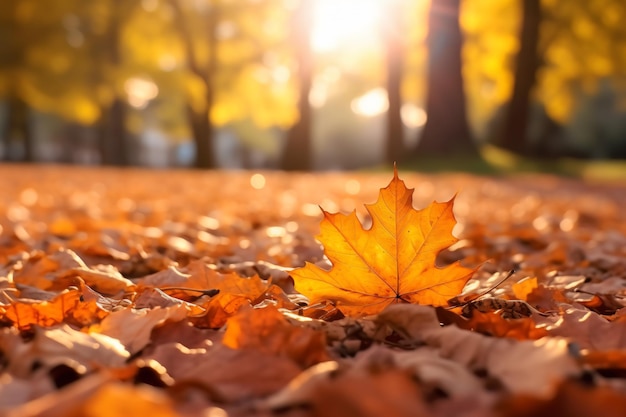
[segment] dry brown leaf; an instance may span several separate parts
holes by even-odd
[[[109,311],[104,309],[94,300],[85,300],[77,304],[67,313],[66,322],[81,327],[87,327],[99,322],[109,314]]]
[[[139,287],[158,287],[156,288],[174,286],[187,286],[187,282],[191,275],[183,272],[175,266],[171,265],[166,268],[137,280]]]
[[[544,338],[534,341],[520,341],[488,337],[452,326],[441,327],[435,311],[432,307],[406,304],[391,305],[377,317],[377,322],[389,326],[409,341],[415,344],[425,343],[431,347],[437,348],[441,356],[460,363],[472,369],[486,370],[490,375],[499,378],[505,387],[516,393],[526,393],[542,397],[546,397],[552,394],[555,383],[580,373],[581,369],[569,352],[567,340],[562,338]]]
[[[21,262],[16,269],[13,276],[15,284],[32,286],[44,290],[48,289],[52,286],[54,281],[59,275],[74,268],[88,268],[82,260],[74,251],[62,249],[51,254],[46,254],[39,251],[34,252],[28,255],[28,258]]]
[[[616,349],[612,350],[599,351],[587,350],[582,350],[580,362],[595,369],[618,370],[626,370],[626,350],[619,350]]]
[[[137,310],[128,308],[113,312],[103,319],[100,323],[92,325],[89,329],[89,334],[102,334],[120,341],[131,354],[138,352],[150,343],[150,336],[154,327],[168,320],[176,321],[180,321],[186,318],[189,311],[185,305],[181,304],[163,308],[145,309]]]
[[[537,277],[530,277],[522,280],[512,285],[512,290],[516,298],[520,300],[527,301],[528,296],[537,286]]]
[[[549,287],[540,284],[527,294],[527,302],[539,311],[546,312],[556,312],[561,310],[561,305],[569,302],[569,301],[561,289]]]
[[[261,407],[284,411],[302,408],[310,410],[309,416],[330,417],[357,416],[369,417],[388,416],[392,417],[427,416],[431,415],[422,398],[422,391],[408,371],[394,368],[380,369],[353,368],[346,370],[338,369],[332,362],[321,364],[311,370],[306,371],[284,390],[267,400]]]
[[[245,278],[233,273],[222,274],[211,268],[204,261],[200,260],[191,262],[183,271],[191,275],[185,285],[191,288],[206,289],[217,289],[221,292],[245,296],[252,300],[256,299],[268,288],[269,284],[256,276]]]
[[[0,376],[0,415],[5,416],[10,415],[11,411],[23,404],[57,390],[51,379],[43,377],[27,378],[18,378],[12,375],[8,372],[3,372]]]
[[[64,324],[50,329],[36,329],[33,340],[27,343],[23,343],[18,336],[10,333],[0,333],[0,345],[5,355],[8,365],[6,370],[16,376],[25,378],[31,375],[34,364],[48,368],[61,364],[65,364],[86,370],[90,370],[96,367],[115,367],[122,366],[130,355],[117,339],[98,333],[88,334],[74,329]]]
[[[190,349],[201,347],[206,347],[221,340],[223,336],[223,332],[216,330],[196,327],[189,319],[181,322],[166,322],[159,326],[154,328],[151,334],[152,343],[146,350],[153,351],[159,345],[174,343],[178,343]]]
[[[156,288],[143,287],[143,288],[137,291],[137,294],[134,300],[134,309],[151,309],[157,307],[167,308],[166,307],[183,305],[187,308],[190,315],[199,315],[205,312],[203,308],[195,304],[187,302],[171,296]]]
[[[250,302],[248,297],[242,295],[238,295],[227,293],[219,293],[201,305],[205,309],[205,313],[191,317],[190,320],[196,326],[200,328],[218,329],[225,325],[228,319],[236,314],[243,306],[250,306]]]
[[[73,416],[80,415],[79,410],[82,404],[86,401],[99,389],[104,385],[112,381],[112,377],[106,373],[100,372],[85,377],[61,390],[56,390],[38,398],[15,407],[11,407],[3,416],[10,417],[46,417]]]
[[[599,314],[606,315],[614,315],[618,311],[624,308],[624,305],[622,300],[613,294],[593,294],[590,300],[581,300],[578,302],[593,311]]]
[[[576,382],[568,381],[561,384],[552,398],[539,399],[521,395],[508,398],[498,407],[499,415],[503,417],[524,417],[528,416],[539,417],[593,417],[597,416],[608,417],[622,417],[626,408],[626,395],[610,388],[605,386],[595,387],[588,387]]]
[[[466,398],[471,397],[486,406],[490,401],[489,395],[484,391],[482,381],[472,372],[460,363],[441,357],[436,349],[426,347],[410,350],[391,350],[375,346],[358,355],[353,367],[371,368],[377,364],[386,364],[389,369],[396,368],[406,370],[410,370],[421,383],[424,390],[429,391],[438,391],[447,397],[458,398]]]
[[[618,349],[626,349],[626,322],[611,322],[595,312],[574,307],[570,307],[563,312],[560,316],[554,317],[546,317],[538,322],[544,327],[549,335],[556,336],[567,337],[576,342],[577,346],[582,349],[591,349],[600,351]]]
[[[73,268],[59,273],[58,280],[67,277],[81,277],[87,285],[104,295],[114,295],[135,290],[135,283],[126,278],[112,265],[99,265],[92,268],[85,266]]]
[[[10,305],[6,307],[0,307],[0,319],[8,321],[21,330],[26,330],[35,325],[43,327],[50,327],[61,323],[66,319],[67,315],[72,313],[81,302],[81,291],[74,289],[63,292],[49,301],[22,300],[18,299]]]
[[[180,387],[190,384],[201,384],[214,401],[227,402],[242,401],[265,397],[283,388],[301,371],[301,367],[287,357],[266,354],[255,350],[247,349],[232,349],[220,344],[204,348],[188,349],[180,344],[166,344],[157,347],[150,357],[164,366]]]
[[[195,260],[182,269],[172,266],[167,269],[145,277],[137,281],[139,287],[176,288],[172,290],[167,290],[170,295],[182,298],[199,296],[198,292],[184,290],[184,288],[203,290],[215,289],[225,293],[244,296],[250,300],[255,300],[268,289],[269,284],[256,276],[245,278],[233,273],[221,273],[209,265],[203,260]]]
[[[268,306],[264,308],[244,309],[228,321],[226,330],[222,343],[227,346],[236,349],[253,349],[265,353],[286,356],[305,367],[328,360],[328,355],[326,351],[326,339],[324,333],[307,328],[294,326],[273,306]]]
[[[472,330],[482,334],[498,337],[505,337],[520,340],[534,340],[539,339],[547,335],[545,328],[537,328],[534,320],[530,317],[519,318],[512,320],[503,318],[502,315],[493,312],[483,313],[478,311],[474,311],[471,318],[466,322],[460,322],[459,327],[468,330]]]
[[[153,387],[142,385],[135,386],[119,383],[112,382],[103,386],[99,389],[87,400],[81,405],[79,413],[84,416],[95,417],[130,416],[171,417],[179,417],[179,414],[175,411],[173,402],[169,398],[162,395],[161,391]]]
[[[334,301],[340,309],[349,315],[360,316],[378,313],[390,304],[406,302],[439,306],[446,305],[449,299],[459,294],[475,270],[462,267],[458,262],[443,268],[436,267],[436,258],[439,252],[458,241],[451,233],[456,222],[453,212],[453,200],[443,203],[433,203],[424,209],[416,211],[412,206],[413,189],[407,189],[396,170],[390,184],[380,191],[379,199],[375,204],[365,206],[372,219],[372,228],[364,230],[354,211],[349,215],[333,214],[323,211],[324,218],[320,226],[321,234],[317,237],[324,245],[325,253],[333,264],[332,270],[326,271],[310,263],[291,272],[297,290],[310,298],[312,304],[326,300]]]

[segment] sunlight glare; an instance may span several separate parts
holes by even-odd
[[[266,185],[266,181],[265,176],[259,173],[256,173],[251,176],[250,180],[250,184],[254,189],[259,190],[263,189]]]
[[[368,39],[376,37],[380,16],[382,12],[382,5],[380,0],[317,0],[315,5],[313,29],[311,44],[313,49],[318,52],[330,52],[348,44],[352,46],[369,44]]]
[[[310,89],[308,100],[310,105],[314,108],[319,108],[323,107],[326,103],[328,96],[328,86],[320,82],[314,81],[311,90]]]
[[[159,6],[159,0],[141,0],[141,6],[145,11],[149,12],[153,12],[157,10]]]
[[[373,117],[386,112],[389,106],[387,95],[387,92],[384,88],[380,87],[369,91],[363,95],[353,99],[350,106],[352,111],[359,116],[368,117]]]
[[[351,195],[355,195],[359,193],[361,188],[361,185],[359,181],[355,179],[349,179],[345,184],[345,190],[347,194]]]
[[[417,128],[421,127],[426,124],[427,119],[427,115],[424,109],[412,103],[407,103],[401,106],[401,117],[403,122],[407,127],[412,128]]]
[[[128,103],[133,107],[139,109],[144,109],[151,100],[158,96],[159,90],[158,86],[150,79],[141,77],[133,77],[125,80],[124,86],[127,96]]]

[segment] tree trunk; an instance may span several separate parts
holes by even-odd
[[[106,165],[119,166],[125,166],[129,164],[128,141],[126,127],[126,106],[122,98],[116,95],[110,104],[108,108],[104,110],[101,120],[103,124],[100,139],[101,163]],[[122,63],[120,34],[121,36],[121,25],[120,21],[121,5],[120,0],[113,0],[110,5],[111,7],[111,18],[108,24],[107,31],[105,35],[105,55],[108,63],[114,67],[119,67]]]
[[[199,63],[196,53],[192,35],[190,31],[182,8],[178,0],[170,0],[169,4],[174,12],[175,23],[185,51],[187,66],[190,72],[203,82],[205,89],[205,102],[201,111],[194,111],[191,106],[187,106],[187,115],[196,153],[194,167],[202,169],[211,169],[217,167],[217,156],[214,148],[215,130],[210,118],[210,114],[214,104],[215,89],[213,84],[217,71],[217,51],[218,41],[216,33],[220,18],[218,6],[213,4],[208,13],[206,24],[207,29],[206,34],[209,52],[208,61],[205,67]]]
[[[118,166],[126,166],[129,164],[128,155],[127,131],[125,125],[125,118],[126,112],[125,105],[120,98],[116,97],[109,106],[103,113],[101,120],[102,125],[99,137],[100,143],[101,163],[105,165]]]
[[[536,75],[539,65],[538,47],[541,16],[540,0],[523,0],[523,13],[520,34],[520,47],[517,57],[514,73],[514,83],[512,95],[504,113],[504,118],[495,143],[501,147],[517,153],[524,154],[529,152],[529,147],[527,141],[527,131],[529,120],[531,93],[536,80]]]
[[[18,1],[12,1],[6,8],[6,15],[2,16],[2,24],[6,24],[8,39],[4,39],[3,51],[5,71],[8,76],[6,96],[7,112],[3,135],[4,139],[4,150],[3,159],[8,160],[31,162],[35,160],[34,139],[30,116],[30,108],[22,93],[22,84],[20,74],[23,70],[24,60],[24,46],[33,37],[28,28],[18,16]],[[17,139],[21,144],[21,153],[17,154],[12,153]]]
[[[383,37],[385,44],[387,77],[386,80],[386,87],[389,105],[387,113],[386,140],[386,151],[385,160],[389,163],[398,162],[406,158],[407,155],[404,140],[404,128],[401,116],[401,108],[402,104],[401,89],[404,61],[404,50],[403,39],[400,32],[399,25],[401,15],[401,11],[398,2],[393,1],[389,6],[389,12],[383,30]]]
[[[459,14],[460,0],[432,0],[429,16],[429,29],[427,44],[429,53],[428,64],[426,109],[428,118],[420,139],[416,148],[416,152],[418,156],[461,154],[478,154],[477,147],[473,140],[467,119],[462,69],[461,51],[463,39],[459,24]]]
[[[217,155],[214,147],[215,137],[215,128],[211,121],[211,110],[214,106],[215,94],[214,80],[217,74],[218,62],[217,48],[218,44],[217,31],[219,23],[218,9],[211,9],[207,24],[207,35],[209,47],[209,59],[203,80],[206,88],[205,101],[206,106],[200,116],[196,121],[197,125],[196,128],[201,135],[195,136],[196,152],[195,166],[198,168],[209,169],[217,167]]]
[[[212,146],[214,134],[214,128],[210,122],[208,113],[209,111],[206,107],[204,112],[195,112],[191,107],[187,107],[188,117],[196,150],[196,154],[194,162],[194,167],[202,169],[210,169],[216,167],[216,163]]]
[[[31,162],[35,161],[34,141],[31,123],[29,119],[30,112],[27,104],[20,98],[13,94],[9,94],[7,119],[4,137],[4,159],[16,161]],[[17,138],[20,143],[21,141],[22,149],[21,155],[13,155],[11,151]]]
[[[297,105],[299,113],[299,119],[288,132],[282,158],[282,168],[286,170],[309,170],[313,168],[312,153],[312,110],[308,99],[312,84],[313,63],[310,42],[310,38],[312,27],[311,22],[312,4],[311,0],[301,0],[294,16],[293,39],[293,48],[295,52],[298,68],[298,84],[299,96]]]

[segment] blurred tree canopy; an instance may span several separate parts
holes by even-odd
[[[324,0],[3,0],[0,4],[0,96],[4,111],[0,145],[5,159],[10,159],[17,142],[22,151],[16,158],[35,161],[38,157],[33,122],[36,114],[53,115],[67,126],[57,133],[67,150],[80,145],[72,137],[72,127],[88,126],[94,133],[100,163],[123,165],[137,162],[137,137],[154,128],[164,134],[171,145],[193,140],[196,167],[210,168],[220,166],[217,133],[227,130],[235,135],[243,148],[272,153],[279,166],[289,169],[313,169],[316,149],[323,144],[341,149],[341,140],[359,140],[346,137],[322,138],[327,120],[320,106],[342,95],[358,98],[381,87],[386,96],[372,95],[384,113],[380,159],[389,161],[405,159],[411,148],[423,155],[435,152],[468,151],[487,140],[516,152],[537,155],[566,153],[594,157],[626,156],[626,127],[620,122],[626,114],[626,3],[621,0],[398,0],[372,2],[379,19],[368,21],[374,41],[366,41],[363,34],[329,52],[315,46],[317,29],[339,38],[341,26],[318,12]],[[350,5],[342,23],[347,31],[366,13],[366,1],[336,0]],[[405,115],[422,107],[429,114],[424,124]],[[349,123],[352,114],[330,110],[330,116]],[[406,135],[412,122],[418,128],[409,133],[421,137],[417,141]],[[602,151],[592,149],[600,143]]]

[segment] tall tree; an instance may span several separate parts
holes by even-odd
[[[467,119],[462,68],[461,50],[463,42],[463,37],[459,24],[460,0],[433,0],[429,12],[429,30],[427,38],[428,57],[426,111],[428,118],[416,149],[418,155],[478,154],[477,146],[473,140]]]
[[[217,30],[219,19],[219,4],[212,3],[207,12],[205,23],[205,34],[204,38],[207,43],[208,57],[203,64],[197,55],[189,22],[186,12],[181,6],[179,0],[170,0],[169,3],[174,11],[176,27],[181,37],[185,52],[187,67],[190,72],[201,82],[204,89],[204,99],[201,105],[193,106],[188,102],[187,107],[187,113],[196,151],[194,166],[203,169],[215,168],[217,164],[214,146],[215,136],[215,128],[211,120],[211,113],[215,100],[215,79],[217,68],[217,49],[218,45]]]
[[[385,20],[382,25],[382,35],[385,47],[386,81],[386,87],[389,106],[387,112],[386,141],[386,153],[385,158],[388,163],[398,162],[406,158],[406,152],[404,140],[404,128],[401,116],[401,110],[402,102],[401,89],[403,74],[405,49],[404,44],[404,39],[401,27],[402,10],[398,1],[391,1],[388,6]]]
[[[311,19],[313,2],[308,0],[301,0],[295,10],[292,22],[292,47],[294,51],[297,65],[298,101],[297,106],[300,117],[288,132],[282,158],[282,168],[286,170],[309,170],[313,167],[312,142],[312,111],[309,101],[309,96],[312,84],[313,68],[313,62],[310,38],[311,38],[312,24]]]
[[[30,109],[25,101],[13,92],[9,97],[7,103],[7,120],[4,134],[5,140],[5,159],[10,160],[20,160],[26,162],[33,162],[35,158],[34,141],[32,128],[30,118]],[[22,144],[22,151],[20,156],[11,154],[12,142],[17,138]]]
[[[2,4],[0,11],[0,41],[4,46],[0,55],[0,75],[3,75],[4,83],[0,82],[0,94],[5,96],[7,105],[6,124],[2,133],[4,153],[3,158],[9,160],[19,159],[25,161],[34,161],[34,151],[33,134],[30,119],[30,108],[22,95],[21,87],[22,83],[20,75],[24,65],[24,59],[25,49],[29,42],[34,42],[36,28],[28,27],[26,23],[19,19],[17,14],[18,0],[8,0]],[[21,143],[23,151],[20,155],[12,155],[13,143],[17,137]]]
[[[110,103],[103,109],[100,121],[99,144],[101,156],[101,162],[106,165],[124,166],[129,164],[129,154],[126,124],[126,104],[119,94],[114,94]],[[123,17],[129,13],[129,9],[134,1],[120,0],[110,0],[108,4],[109,18],[101,40],[101,52],[105,63],[104,67],[108,66],[114,71],[120,68],[123,64],[120,38],[123,25]],[[113,90],[115,90],[115,86],[110,86]]]
[[[520,46],[515,62],[513,91],[506,108],[502,127],[496,140],[496,144],[504,148],[520,154],[529,152],[527,141],[527,136],[530,108],[531,94],[536,81],[536,74],[540,64],[540,58],[538,52],[541,17],[541,9],[540,0],[522,0],[522,21],[519,34]]]

